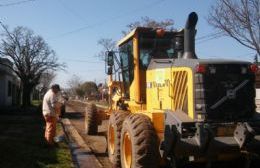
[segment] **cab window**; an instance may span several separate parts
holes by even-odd
[[[120,45],[119,51],[121,66],[122,72],[122,76],[124,84],[125,93],[126,98],[130,98],[129,92],[130,86],[133,81],[134,70],[133,63],[133,43],[131,39],[130,41],[126,43],[121,46]]]

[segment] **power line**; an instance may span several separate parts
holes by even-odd
[[[75,30],[64,33],[57,36],[55,37],[57,38],[65,36],[71,34],[79,32],[85,29],[92,28],[96,26],[98,26],[105,23],[106,22],[123,17],[125,15],[122,15],[114,17],[111,19],[100,22],[94,23],[96,24],[86,26],[76,29]],[[203,36],[196,39],[197,42],[198,40],[198,44],[201,43],[214,39],[218,38],[222,36],[222,32],[216,32],[218,33],[213,33],[206,35]],[[65,4],[61,1],[63,0],[59,0],[57,1],[61,3],[60,4],[72,14],[76,17],[85,22],[86,22],[85,18],[81,17],[79,14],[70,8]],[[148,5],[144,7],[136,9],[130,12],[130,11],[124,14],[132,13],[141,10],[146,9],[154,5],[161,3],[166,0],[158,0],[160,1],[155,1],[155,2]]]
[[[70,59],[65,59],[65,60],[74,62],[87,63],[93,63],[98,64],[99,62],[99,64],[104,62],[100,61],[92,61],[84,60]]]
[[[79,19],[85,23],[88,21],[77,12],[64,3],[62,0],[57,0],[58,3],[66,10],[77,18]]]
[[[21,0],[23,1],[11,2],[13,3],[0,4],[0,7],[8,7],[22,4],[35,1],[37,0]]]
[[[88,69],[87,72],[99,72],[104,71],[104,69]]]
[[[198,41],[206,39],[212,36],[221,35],[222,35],[222,32],[217,32],[215,33],[211,33],[197,38],[195,39]]]
[[[229,58],[234,57],[239,58],[251,56],[254,56],[252,55],[256,53],[254,53],[250,52],[252,53],[247,53],[239,55],[235,55],[231,56],[231,55],[228,56],[224,55],[220,56],[214,55],[207,56],[207,57],[212,58],[224,58],[222,57]]]
[[[221,38],[219,37],[223,36],[223,33],[221,32],[216,32],[218,33],[213,33],[206,35],[200,37],[196,39],[196,44],[200,44],[214,39]]]
[[[92,28],[109,22],[112,22],[118,19],[129,15],[130,14],[134,13],[135,12],[146,10],[155,5],[157,5],[167,0],[158,0],[148,5],[143,6],[139,8],[132,10],[120,15],[114,17],[108,18],[102,21],[97,22],[93,24],[84,26],[67,32],[61,34],[50,38],[51,39],[55,39],[59,38],[64,37],[71,34],[77,33],[86,29]]]
[[[241,57],[239,58],[243,57],[252,56],[256,53],[250,52],[252,53],[243,54],[235,56],[236,57]]]

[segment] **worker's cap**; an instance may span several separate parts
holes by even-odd
[[[58,89],[56,90],[60,91],[60,86],[57,84],[53,84],[51,87],[51,89]]]

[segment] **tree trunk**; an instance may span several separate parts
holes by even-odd
[[[22,97],[22,106],[23,106],[27,107],[25,106],[30,106],[31,104],[31,96],[32,88],[30,84],[23,84]]]

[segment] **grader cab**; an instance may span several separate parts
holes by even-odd
[[[107,137],[109,158],[114,167],[131,168],[143,167],[156,168],[167,162],[174,168],[182,160],[197,162],[208,162],[218,160],[226,160],[238,157],[244,152],[257,154],[260,150],[260,122],[259,113],[255,113],[255,89],[254,84],[257,67],[249,62],[229,60],[198,59],[195,53],[195,41],[197,14],[193,12],[189,16],[185,28],[180,31],[166,31],[162,29],[156,29],[140,27],[136,28],[118,43],[119,51],[118,55],[114,52],[108,52],[106,59],[106,67],[109,78],[110,108],[110,117],[108,125],[108,133]]]

